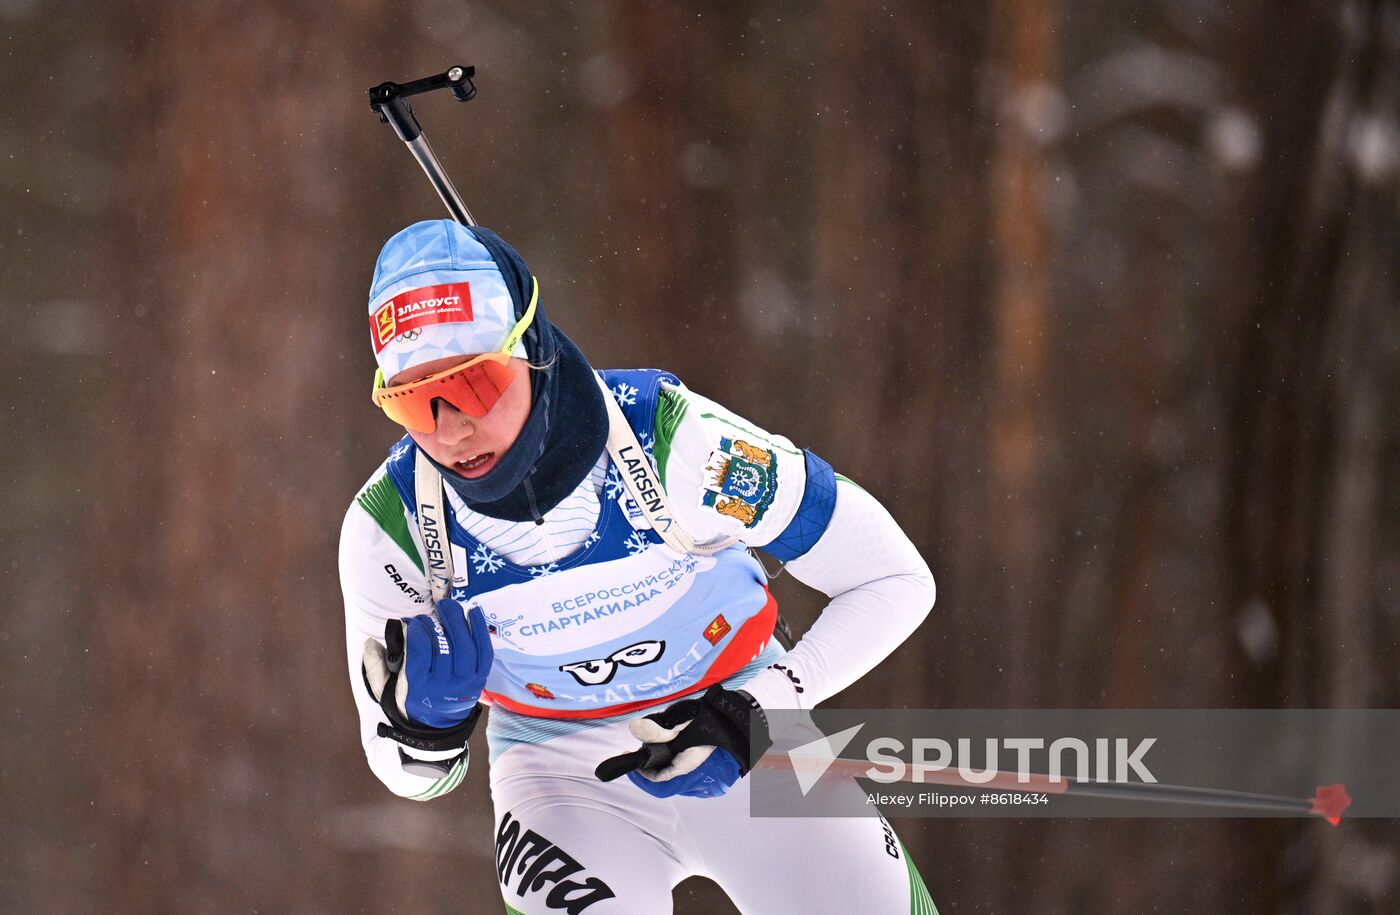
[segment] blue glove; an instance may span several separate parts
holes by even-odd
[[[425,614],[386,622],[384,644],[368,638],[364,652],[364,678],[372,696],[384,711],[393,727],[381,726],[381,733],[411,748],[435,752],[463,748],[479,713],[478,700],[494,660],[488,627],[479,605],[473,605],[469,615],[457,601],[446,599],[436,603],[437,615]]]
[[[607,759],[596,768],[595,775],[606,783],[625,773],[631,782],[649,794],[662,798],[677,796],[720,797],[748,771],[752,763],[771,746],[766,717],[758,703],[744,691],[730,691],[717,684],[710,687],[702,696],[677,702],[663,710],[628,722],[632,735],[644,743],[639,750]]]
[[[446,598],[437,604],[437,616],[423,614],[402,620],[405,647],[403,668],[400,673],[400,682],[406,683],[403,709],[410,719],[430,728],[451,728],[465,719],[476,705],[487,678],[493,658],[488,626],[479,605],[472,605],[470,625],[460,603]]]
[[[692,770],[664,778],[658,773],[666,770],[633,770],[627,773],[628,780],[647,793],[658,798],[681,796],[710,798],[722,796],[742,777],[738,760],[727,750],[712,748],[701,763]]]

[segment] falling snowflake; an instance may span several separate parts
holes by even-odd
[[[605,480],[606,497],[610,500],[615,499],[621,494],[624,484],[619,471],[615,465],[610,465]]]
[[[638,389],[624,382],[618,384],[612,389],[616,399],[622,406],[635,405]]]
[[[645,453],[654,463],[655,459],[653,451],[655,441],[653,435],[647,432],[640,432],[638,435],[639,441]]]
[[[589,534],[584,543],[585,548],[601,540],[601,534],[596,530]]]
[[[450,597],[451,599],[459,602],[467,599],[468,593],[466,588],[453,588],[450,593]]]
[[[558,562],[553,562],[543,565],[530,567],[528,571],[533,578],[539,578],[547,576],[558,571]]]
[[[489,549],[483,544],[479,544],[470,557],[476,574],[491,574],[503,567],[504,561],[494,552]]]
[[[639,531],[634,531],[630,537],[624,542],[627,547],[630,555],[635,555],[645,551],[648,547],[649,543],[645,536]]]
[[[408,449],[412,447],[410,442],[406,441],[400,441],[393,446],[390,453],[390,460],[398,460]]]

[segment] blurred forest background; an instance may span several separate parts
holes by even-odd
[[[1400,5],[1394,0],[960,0],[514,3],[498,0],[297,2],[0,0],[5,111],[0,117],[0,317],[10,342],[0,454],[0,810],[0,911],[499,911],[483,751],[462,789],[430,805],[394,799],[363,763],[344,661],[336,546],[344,507],[399,432],[370,406],[366,290],[379,245],[407,222],[444,215],[417,165],[367,108],[367,87],[475,64],[481,95],[466,107],[434,95],[415,108],[471,210],[526,255],[555,318],[599,366],[653,365],[820,454],[889,504],[934,568],[940,599],[927,624],[882,667],[834,701],[850,707],[1399,707],[1400,561]],[[1393,822],[895,820],[942,912],[1400,912],[1400,833]],[[677,889],[678,913],[732,912],[713,885],[693,879]],[[800,628],[820,609],[816,596],[783,579],[777,595]]]

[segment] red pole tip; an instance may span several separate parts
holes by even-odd
[[[1327,785],[1316,788],[1316,794],[1311,800],[1310,813],[1320,815],[1333,825],[1339,825],[1342,813],[1349,807],[1352,801],[1343,784]]]

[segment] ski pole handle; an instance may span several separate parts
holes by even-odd
[[[369,89],[371,109],[379,115],[381,122],[390,124],[417,160],[454,219],[463,225],[473,226],[477,225],[433,151],[407,100],[410,95],[446,88],[459,101],[469,101],[476,95],[476,87],[472,81],[474,67],[455,66],[443,73],[402,84],[386,82]]]
[[[645,743],[637,750],[630,753],[610,758],[599,764],[595,770],[595,775],[600,781],[609,782],[627,773],[637,769],[659,769],[669,764],[674,754],[668,744]]]
[[[379,115],[382,123],[391,124],[401,139],[408,143],[420,136],[422,131],[407,101],[408,96],[443,88],[448,89],[459,102],[471,101],[477,90],[471,78],[475,75],[474,67],[454,66],[443,73],[402,84],[386,82],[369,89],[371,109]]]

